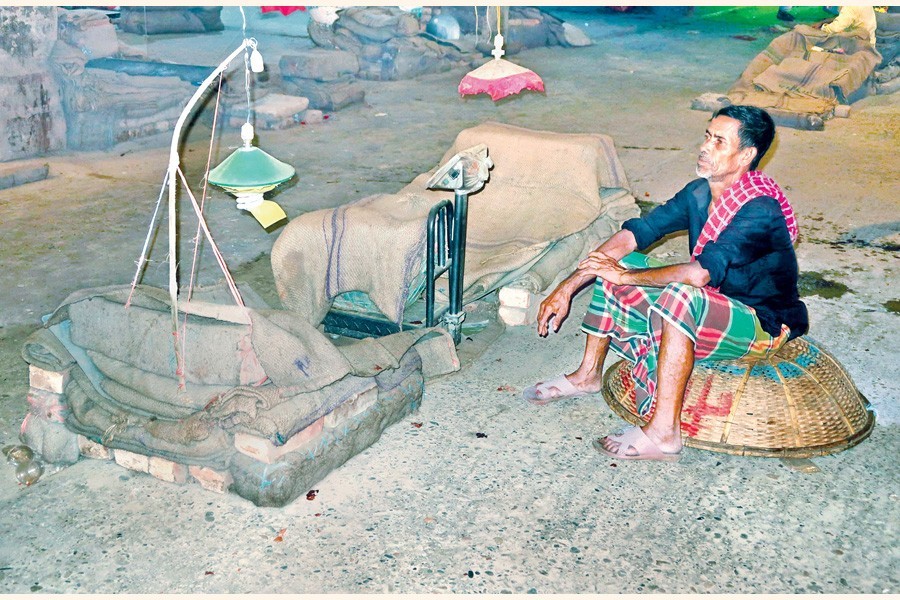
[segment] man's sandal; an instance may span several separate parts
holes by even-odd
[[[538,383],[523,390],[523,398],[529,402],[536,405],[544,405],[565,399],[583,397],[590,393],[581,390],[574,386],[563,373],[552,379]]]
[[[619,444],[615,453],[606,449],[601,445],[603,438],[595,438],[592,442],[592,447],[599,452],[613,458],[624,460],[654,460],[670,462],[679,461],[682,452],[672,453],[664,452],[637,426],[627,428],[618,434],[607,435],[610,440]]]

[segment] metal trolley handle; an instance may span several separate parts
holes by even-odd
[[[481,189],[489,177],[489,169],[493,166],[486,144],[480,144],[454,155],[445,165],[439,168],[426,184],[427,189],[453,190],[455,194],[452,214],[450,201],[444,200],[435,205],[429,212],[427,226],[426,287],[426,326],[434,326],[436,322],[434,313],[435,279],[449,270],[449,307],[441,319],[457,345],[461,339],[461,326],[465,316],[462,303],[468,204],[468,195]]]

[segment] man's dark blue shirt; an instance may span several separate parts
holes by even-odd
[[[796,257],[783,214],[777,200],[764,196],[748,201],[737,213],[715,242],[708,242],[697,260],[710,275],[709,285],[718,288],[719,292],[754,308],[764,330],[772,336],[780,335],[782,323],[789,327],[791,340],[808,331],[808,315],[806,307],[799,297],[798,284],[799,271]],[[689,183],[671,199],[642,218],[629,219],[622,227],[632,232],[641,251],[670,233],[687,230],[692,250],[708,217],[711,195],[708,180],[698,179]]]

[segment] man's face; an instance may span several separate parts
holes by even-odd
[[[709,124],[705,133],[705,140],[701,146],[696,169],[696,175],[712,182],[731,181],[743,174],[749,168],[749,164],[755,156],[755,148],[749,148],[741,149],[739,135],[740,122],[733,118],[725,116],[717,116]]]

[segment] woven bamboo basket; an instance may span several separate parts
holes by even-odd
[[[691,447],[738,455],[805,458],[830,454],[852,447],[868,437],[874,427],[875,417],[866,398],[859,392],[842,366],[815,341],[807,337],[799,337],[784,345],[777,353],[765,360],[745,360],[697,363],[688,384],[681,415],[684,443]],[[603,396],[615,413],[632,424],[642,425],[646,422],[637,416],[631,363],[623,360],[612,366],[604,376]]]

